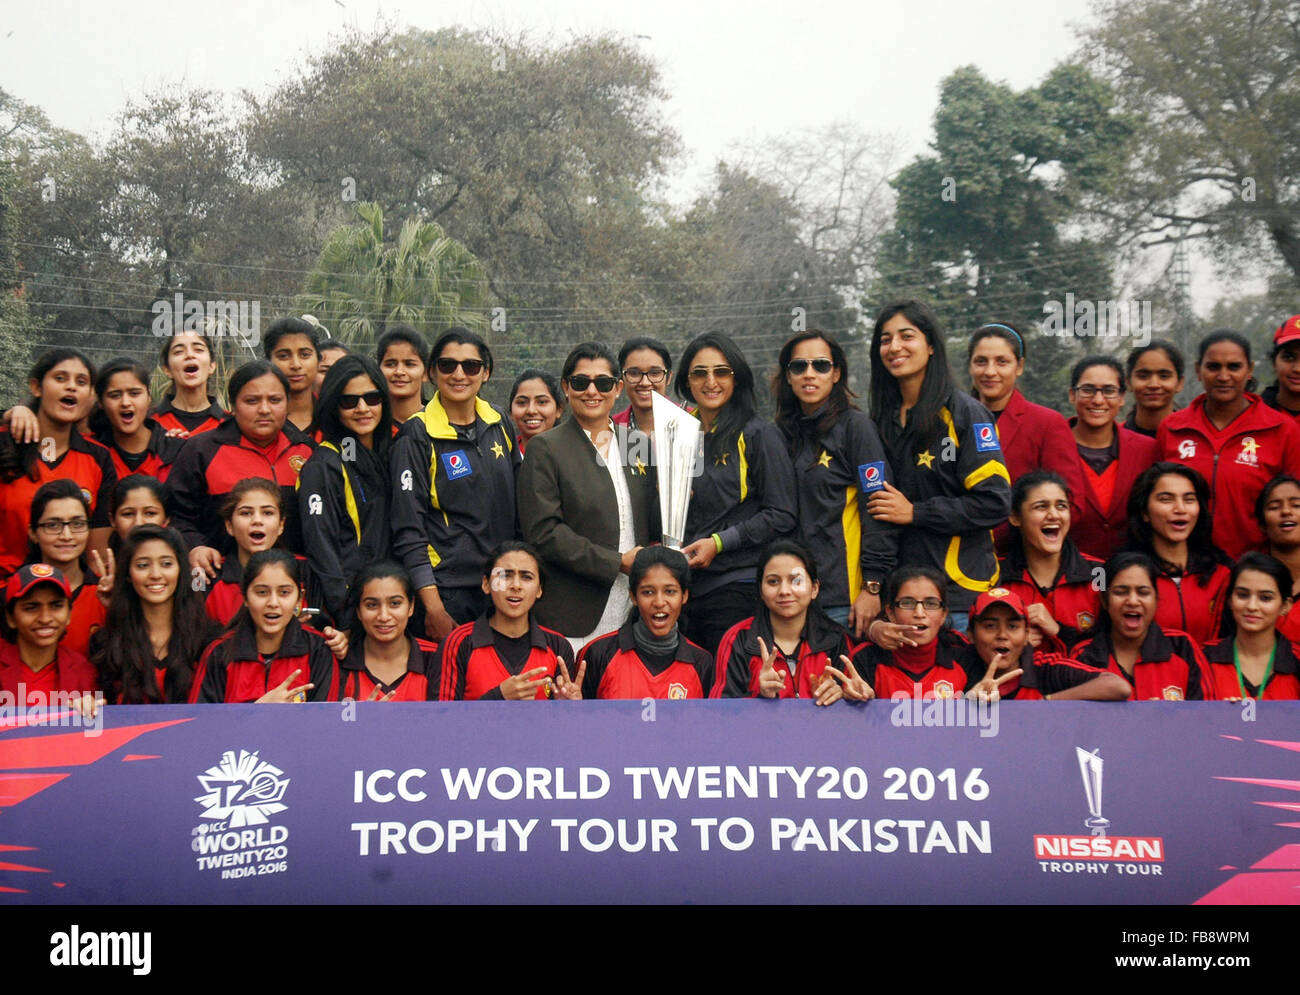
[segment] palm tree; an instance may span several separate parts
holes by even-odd
[[[487,329],[488,282],[479,262],[463,244],[448,236],[439,224],[412,218],[403,223],[395,243],[385,244],[383,211],[377,203],[360,203],[355,206],[363,224],[337,227],[327,238],[315,266],[307,278],[299,302],[303,310],[313,313],[342,342],[375,341],[391,323],[408,323],[429,336],[457,324],[480,332]]]

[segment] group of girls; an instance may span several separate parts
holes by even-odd
[[[1027,361],[1023,335],[1008,322],[982,325],[969,340],[970,394],[951,380],[942,325],[923,301],[888,303],[873,324],[869,411],[854,406],[845,352],[829,333],[805,331],[785,342],[772,381],[774,423],[757,415],[756,378],[741,349],[721,332],[696,337],[675,366],[663,342],[633,338],[616,356],[597,342],[575,347],[560,376],[528,368],[512,384],[507,415],[480,397],[494,365],[488,344],[465,328],[447,331],[431,347],[408,325],[387,330],[373,360],[326,339],[316,322],[279,318],[263,338],[266,360],[244,364],[229,378],[227,415],[210,389],[213,361],[203,336],[187,333],[166,340],[159,360],[173,387],[151,411],[146,369],[126,359],[98,371],[75,349],[47,352],[31,372],[31,401],[6,413],[0,444],[0,571],[41,562],[57,570],[68,591],[67,650],[91,655],[114,700],[280,700],[337,695],[344,684],[383,697],[578,697],[640,690],[672,696],[749,693],[866,700],[900,674],[965,667],[969,678],[938,685],[988,696],[1005,687],[1055,687],[1086,662],[1125,678],[1133,696],[1196,697],[1213,693],[1201,647],[1248,629],[1231,608],[1243,552],[1268,549],[1292,577],[1300,568],[1300,485],[1285,475],[1300,437],[1288,363],[1300,365],[1300,319],[1278,329],[1273,358],[1280,380],[1266,400],[1252,393],[1250,343],[1233,332],[1214,332],[1201,343],[1195,369],[1206,391],[1184,410],[1173,410],[1185,363],[1174,347],[1155,341],[1127,357],[1088,356],[1070,371],[1071,420],[1027,401],[1015,387]],[[682,555],[659,548],[653,453],[654,396],[671,390],[704,429]],[[1291,667],[1288,653],[1259,673],[1247,647],[1238,684],[1262,694]],[[370,599],[377,635],[358,616],[362,585],[401,588]],[[1134,675],[1152,661],[1166,664],[1157,696]],[[1015,637],[981,652],[980,625]],[[151,673],[122,674],[125,658],[156,661]],[[126,541],[142,525],[152,529],[146,554]],[[1136,402],[1125,424],[1117,422],[1127,386]],[[272,670],[270,645],[296,665]],[[1295,625],[1280,611],[1272,627],[1287,636]],[[177,557],[176,586],[157,572]],[[532,567],[496,563],[499,550]],[[198,605],[204,621],[175,620]]]

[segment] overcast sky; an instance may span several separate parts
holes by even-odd
[[[666,110],[686,149],[683,183],[706,174],[715,159],[736,143],[847,119],[865,130],[898,134],[909,154],[924,150],[941,79],[959,65],[975,63],[988,75],[1019,88],[1032,85],[1077,45],[1071,25],[1088,19],[1087,0],[909,0],[903,3],[749,0],[672,0],[630,3],[619,0],[508,0],[383,4],[362,0],[225,0],[219,3],[178,3],[173,0],[23,3],[0,0],[0,85],[46,111],[56,124],[89,135],[105,135],[126,100],[154,87],[181,81],[233,92],[245,87],[262,93],[300,64],[307,52],[321,52],[347,25],[369,30],[383,17],[401,26],[525,29],[537,40],[606,31],[623,34],[659,63],[671,98]]]
[[[382,20],[432,30],[452,26],[527,32],[536,41],[609,31],[626,37],[659,63],[670,98],[664,111],[685,149],[669,193],[681,204],[704,188],[715,160],[737,146],[842,121],[897,137],[902,146],[898,166],[926,148],[941,80],[958,66],[975,63],[987,76],[1021,89],[1033,85],[1078,47],[1077,28],[1091,20],[1089,0],[906,0],[898,3],[828,0],[661,0],[484,0],[378,3],[368,0],[231,0],[197,3],[169,0],[22,3],[0,0],[0,86],[45,110],[54,123],[92,137],[105,137],[125,101],[155,87],[183,82],[235,93],[243,87],[262,94],[297,70],[308,53],[323,52],[348,25],[369,30]],[[1218,290],[1204,263],[1195,265],[1198,304]]]

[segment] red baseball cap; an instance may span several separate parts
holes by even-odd
[[[1005,604],[1017,615],[1022,618],[1027,618],[1027,611],[1020,597],[1006,588],[995,587],[979,595],[970,613],[971,620],[980,617],[996,604]]]
[[[66,597],[71,598],[71,591],[66,579],[60,570],[48,564],[36,563],[23,566],[9,578],[6,587],[6,600],[12,601],[23,596],[33,587],[42,583],[53,583],[63,592]]]
[[[1284,344],[1300,340],[1300,315],[1294,315],[1286,320],[1276,331],[1273,338],[1274,346],[1280,346]]]

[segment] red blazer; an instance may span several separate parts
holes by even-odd
[[[1104,561],[1125,546],[1127,531],[1127,505],[1131,490],[1138,477],[1156,461],[1158,452],[1156,440],[1128,430],[1117,424],[1116,429],[1119,434],[1119,447],[1117,475],[1109,507],[1102,509],[1090,485],[1083,488],[1083,510],[1076,521],[1072,522],[1069,534],[1081,552]],[[1087,479],[1082,458],[1078,453],[1077,445],[1071,436],[1071,451],[1082,479]]]
[[[1064,479],[1070,491],[1072,519],[1078,521],[1083,512],[1083,496],[1087,487],[1077,456],[1077,451],[1069,425],[1064,416],[1053,410],[1030,402],[1016,389],[997,420],[997,430],[1010,480],[1013,486],[1019,477],[1039,468],[1053,471]],[[1004,524],[995,529],[994,536],[999,553],[1006,553],[1010,539],[1009,526]]]
[[[1267,406],[1258,396],[1246,393],[1250,406],[1219,432],[1205,414],[1205,395],[1198,396],[1189,407],[1173,413],[1162,423],[1156,438],[1161,459],[1175,461],[1196,469],[1210,485],[1213,518],[1213,543],[1234,560],[1247,550],[1267,550],[1265,539],[1254,515],[1255,502],[1266,483],[1279,473],[1296,473],[1300,456],[1300,432],[1294,419]]]

